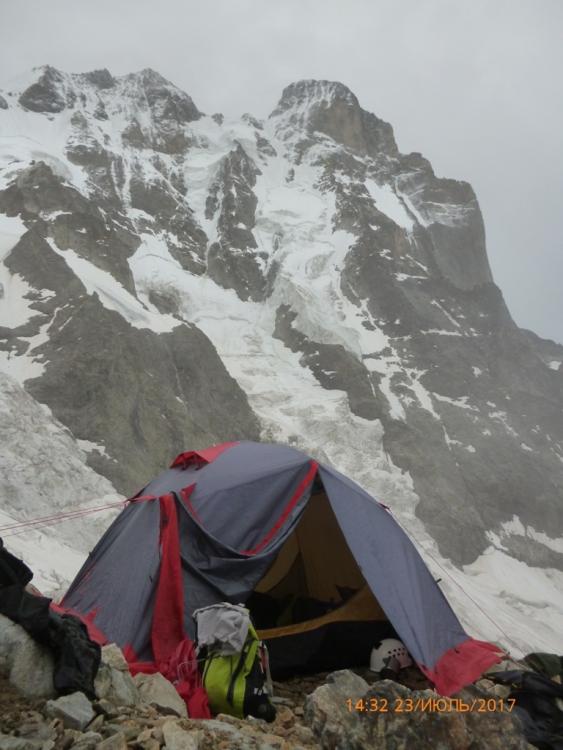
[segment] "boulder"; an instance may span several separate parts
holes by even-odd
[[[72,746],[72,750],[96,750],[96,749],[103,738],[99,733],[89,731],[78,736]]]
[[[187,717],[188,715],[185,703],[179,695],[174,686],[159,673],[154,674],[139,674],[134,677],[134,682],[138,690],[141,701],[154,706],[162,713],[174,714],[181,717]]]
[[[96,746],[96,750],[128,750],[127,740],[122,732],[117,732],[117,733],[109,737],[101,742]]]
[[[41,750],[43,742],[36,740],[32,740],[22,737],[16,737],[0,733],[0,750]]]
[[[45,718],[40,714],[31,716],[31,712],[26,712],[27,715],[20,716],[17,728],[17,734],[19,738],[26,739],[37,743],[42,746],[50,741],[54,742],[57,738],[57,732],[54,726],[47,724]]]
[[[12,684],[24,695],[29,698],[50,698],[56,695],[53,685],[53,679],[54,663],[52,655],[49,650],[34,641],[23,628],[4,616],[0,615],[0,673],[7,677]]]
[[[136,718],[128,718],[124,715],[121,715],[115,722],[106,724],[104,727],[104,734],[106,738],[115,735],[116,733],[120,733],[125,737],[126,742],[130,742],[136,739],[139,734],[142,730],[142,723]]]
[[[413,691],[390,680],[379,681],[362,691],[362,679],[345,670],[328,676],[327,682],[307,697],[305,707],[305,720],[313,731],[322,748],[337,748],[341,750],[401,750],[415,747],[419,750],[525,750],[530,747],[524,738],[520,721],[514,714],[499,710],[482,713],[472,711],[462,712],[456,709],[455,699],[443,698],[431,690]],[[469,703],[475,698],[491,699],[491,695],[473,687],[461,692],[459,697]]]
[[[137,705],[139,701],[139,694],[136,686],[129,672],[129,668],[121,649],[115,644],[110,644],[102,647],[101,662],[95,681],[95,688],[98,699],[107,701],[116,706],[130,706]]]
[[[213,719],[200,721],[201,727],[208,731],[221,734],[226,734],[236,738],[240,735],[238,727],[239,723],[231,722],[226,720],[226,715],[220,713],[217,718]]]
[[[162,726],[162,730],[165,743],[167,750],[199,750],[203,732],[199,731],[188,731],[179,726],[174,720],[168,720]]]
[[[265,734],[261,737],[262,741],[258,746],[258,750],[293,750],[290,746],[288,742],[281,737],[277,735],[269,734]]]
[[[94,682],[97,697],[101,700],[105,700],[116,706],[129,706],[136,705],[139,701],[139,693],[136,685],[127,668],[124,670],[120,667],[116,667],[102,661]]]
[[[112,643],[102,647],[101,654],[101,663],[109,666],[117,670],[125,672],[129,672],[129,666],[121,650],[117,645]]]
[[[81,691],[46,702],[45,712],[49,717],[62,719],[64,726],[68,728],[82,731],[96,716],[95,712],[88,698]]]

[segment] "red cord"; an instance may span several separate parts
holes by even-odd
[[[7,537],[14,535],[23,533],[29,529],[39,529],[66,520],[70,520],[81,517],[104,510],[125,505],[129,501],[120,501],[101,506],[97,506],[92,508],[79,509],[58,514],[0,526],[0,534]]]

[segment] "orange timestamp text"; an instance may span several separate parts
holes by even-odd
[[[350,712],[369,713],[403,713],[424,712],[437,713],[456,712],[465,713],[472,712],[481,713],[504,712],[511,713],[517,700],[510,698],[505,699],[496,697],[467,699],[452,697],[396,698],[391,702],[385,697],[379,698],[372,697],[355,700],[347,699],[346,706]]]

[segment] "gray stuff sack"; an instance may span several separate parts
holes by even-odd
[[[250,618],[248,610],[243,605],[234,605],[224,602],[195,610],[194,615],[197,627],[197,639],[198,651],[205,647],[208,651],[224,656],[230,656],[241,652],[247,637],[250,624]]]

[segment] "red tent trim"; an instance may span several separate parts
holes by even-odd
[[[212,462],[224,452],[234,446],[240,444],[238,442],[227,442],[213,446],[200,451],[190,451],[184,452],[178,455],[171,464],[170,468],[186,468],[193,463],[208,464]]]
[[[131,646],[127,646],[124,653],[129,663],[130,671],[134,674],[140,672],[149,673],[160,672],[175,685],[176,689],[187,705],[189,715],[193,718],[211,718],[206,694],[202,686],[197,667],[193,668],[196,657],[194,644],[184,631],[184,602],[179,535],[176,501],[174,494],[170,493],[159,498],[160,508],[160,537],[161,555],[160,568],[151,631],[151,643],[154,662],[138,662]],[[192,667],[189,675],[180,675],[180,666],[191,663]]]
[[[317,462],[312,460],[310,463],[310,468],[307,474],[297,488],[294,494],[285,507],[282,513],[274,525],[265,536],[253,549],[244,551],[241,553],[251,556],[256,554],[262,550],[274,537],[283,526],[292,510],[301,498],[307,488],[313,481],[316,475],[318,468]]]
[[[177,514],[174,494],[167,494],[159,499],[160,505],[160,529],[161,563],[152,624],[151,639],[154,660],[157,665],[167,662],[179,642],[185,638],[183,616],[184,602]]]
[[[491,643],[468,638],[457,646],[446,651],[441,657],[433,669],[429,669],[419,664],[421,670],[433,684],[441,695],[450,696],[476,680],[490,667],[508,656],[501,648]]]

